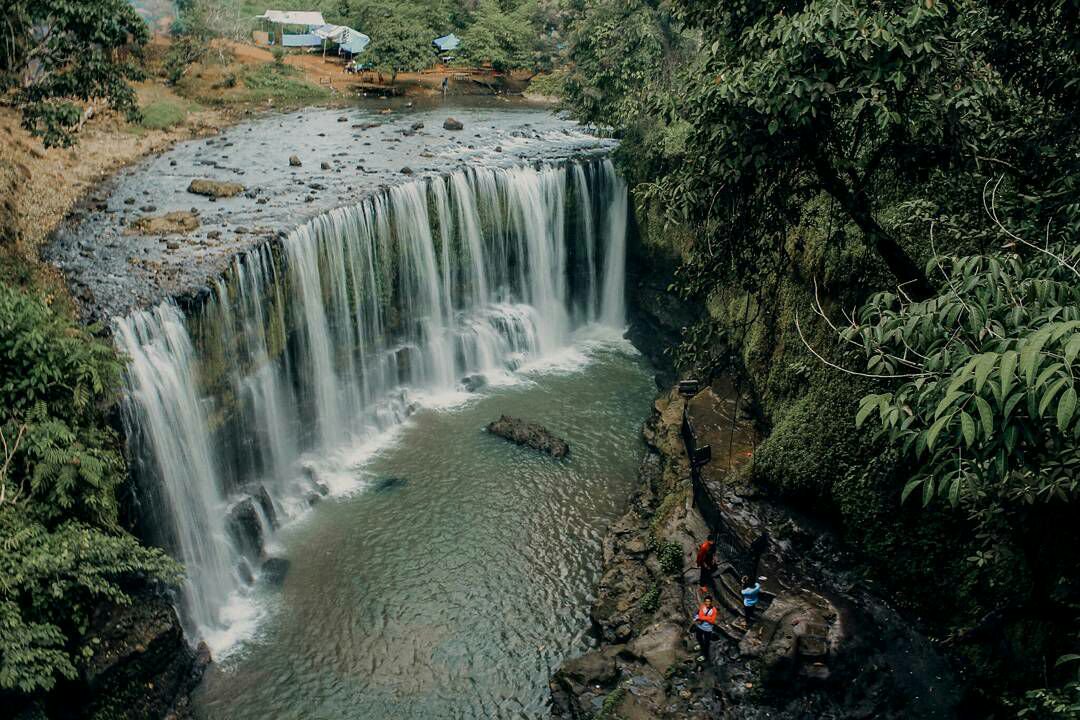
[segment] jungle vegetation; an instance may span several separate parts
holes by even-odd
[[[1076,371],[1080,348],[1080,113],[1080,4],[1072,0],[992,1],[696,0],[570,0],[569,44],[560,77],[563,105],[580,119],[610,128],[623,139],[620,164],[631,178],[647,243],[675,250],[681,259],[670,289],[705,310],[675,356],[684,373],[736,372],[752,388],[766,436],[745,479],[833,520],[850,542],[859,570],[917,619],[973,680],[973,704],[993,713],[1075,717],[1080,708],[1076,669],[1080,615],[1080,568],[1076,548],[1080,454]]]

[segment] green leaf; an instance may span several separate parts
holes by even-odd
[[[872,394],[862,398],[860,402],[860,406],[855,419],[856,428],[860,428],[863,424],[868,416],[878,407],[878,395]]]
[[[1067,378],[1061,378],[1050,386],[1041,398],[1038,407],[1038,416],[1043,416],[1056,395],[1070,380]]]
[[[1018,352],[1010,350],[1002,354],[1001,359],[1000,368],[1001,398],[1007,398],[1014,379],[1014,374],[1018,359]]]
[[[904,503],[914,490],[925,481],[923,478],[916,478],[909,481],[902,490],[901,497],[901,503]]]
[[[974,420],[972,418],[967,412],[961,410],[961,430],[966,445],[970,447],[974,444],[976,432]]]
[[[1058,428],[1064,433],[1067,429],[1075,411],[1077,399],[1077,393],[1075,388],[1070,386],[1062,396],[1057,409],[1057,416],[1056,416]]]
[[[998,357],[997,353],[983,353],[979,358],[975,365],[974,375],[975,377],[975,391],[979,393],[997,361]]]
[[[975,403],[985,435],[989,437],[993,434],[993,414],[990,405],[985,399],[980,396],[975,396]]]
[[[927,432],[927,445],[930,450],[933,450],[937,437],[947,424],[951,421],[955,414],[955,412],[939,418],[930,428]]]

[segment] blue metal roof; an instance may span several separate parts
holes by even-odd
[[[456,49],[460,46],[461,42],[457,36],[452,33],[450,34],[436,39],[432,42],[440,51],[448,51]]]

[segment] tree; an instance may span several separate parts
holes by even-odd
[[[434,36],[425,24],[415,22],[413,17],[404,16],[388,10],[370,32],[372,40],[366,51],[371,65],[380,71],[390,73],[392,84],[399,72],[418,71],[430,66],[434,58],[434,53],[431,43]]]
[[[141,73],[133,57],[148,40],[148,32],[145,23],[126,0],[89,0],[85,2],[69,2],[65,0],[15,0],[4,7],[4,42],[0,44],[0,92],[7,93],[22,112],[23,126],[49,146],[69,146],[75,143],[75,132],[83,120],[83,112],[78,103],[102,100],[134,121],[138,116],[137,102],[129,81],[140,78]]]
[[[478,66],[488,63],[499,72],[524,66],[528,61],[533,36],[527,23],[523,22],[521,16],[504,13],[495,0],[481,0],[472,22],[462,34],[462,44],[457,57],[458,61],[473,66]]]

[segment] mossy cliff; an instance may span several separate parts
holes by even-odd
[[[801,222],[787,234],[777,269],[765,271],[756,291],[746,292],[737,278],[709,278],[677,300],[680,282],[676,268],[690,257],[697,235],[684,227],[667,225],[655,208],[637,207],[638,241],[633,335],[646,353],[678,375],[706,380],[725,374],[734,375],[762,439],[740,477],[770,497],[834,530],[843,542],[841,554],[861,584],[887,600],[937,642],[970,681],[968,706],[981,713],[1017,702],[1027,688],[1045,685],[1044,672],[1063,650],[1060,639],[1075,631],[1065,601],[1073,589],[1060,586],[1059,577],[1075,577],[1076,526],[1047,509],[1022,532],[995,538],[993,553],[985,553],[986,540],[963,511],[901,502],[901,490],[912,472],[870,424],[858,430],[854,420],[860,397],[880,390],[876,380],[844,372],[829,365],[858,368],[832,326],[815,309],[819,308],[837,325],[873,292],[890,284],[884,268],[864,246],[855,228],[843,225],[825,198],[819,198],[805,205]],[[925,261],[930,249],[917,234],[909,234],[904,241],[914,255]]]

